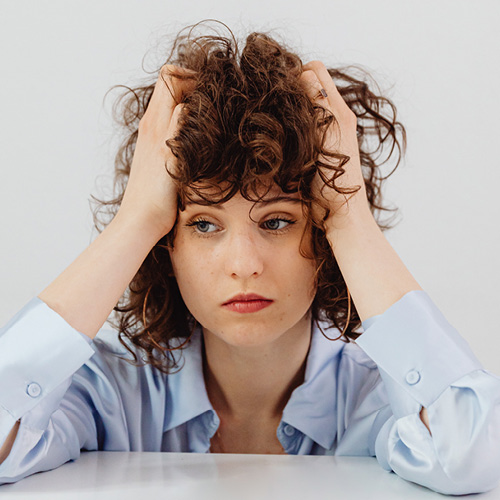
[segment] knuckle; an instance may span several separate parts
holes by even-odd
[[[326,69],[324,68],[326,68],[323,62],[318,60],[313,60],[306,65],[314,70]]]
[[[175,69],[175,66],[171,64],[166,64],[162,66],[160,70],[160,74],[165,77],[167,77],[171,76]]]
[[[346,122],[350,125],[357,125],[357,116],[346,104],[346,108],[344,114],[343,112],[343,117]]]
[[[305,70],[302,74],[303,79],[307,81],[316,81],[317,79],[317,77],[314,71],[310,70]]]
[[[171,122],[177,122],[179,119],[182,113],[183,109],[183,104],[177,104],[173,110],[172,115]]]

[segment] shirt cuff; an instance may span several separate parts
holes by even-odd
[[[83,365],[95,353],[88,342],[59,315],[51,309],[40,299],[35,296],[0,332],[0,406],[16,420],[29,411]]]
[[[467,343],[447,321],[424,290],[415,290],[406,294],[381,315],[369,319],[362,324],[367,330],[355,341],[377,365],[388,391],[389,398],[396,417],[404,416],[416,410],[415,403],[407,404],[411,400],[425,407],[430,406],[448,386],[467,374],[482,367]],[[402,390],[411,398],[406,403],[402,400],[398,402],[396,393]]]

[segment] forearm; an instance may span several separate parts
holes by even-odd
[[[351,203],[348,213],[343,216],[341,220],[335,220],[327,221],[327,236],[358,313],[362,321],[372,316],[381,314],[408,292],[422,289],[386,239],[366,205]]]
[[[332,220],[327,226],[327,236],[341,271],[359,315],[362,321],[372,316],[381,314],[410,291],[422,289],[386,239],[366,205],[358,206],[353,202],[347,212],[341,220]],[[431,433],[426,409],[422,408],[420,415],[421,420]]]
[[[150,250],[161,236],[141,220],[122,216],[120,212],[109,225],[83,253],[58,277],[40,294],[39,298],[60,315],[75,329],[93,338],[106,320]]]

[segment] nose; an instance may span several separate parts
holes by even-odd
[[[252,233],[250,229],[246,230],[243,229],[230,235],[226,246],[224,267],[226,274],[234,278],[247,279],[252,277],[256,277],[262,274],[264,267],[263,249],[258,240],[258,236]]]

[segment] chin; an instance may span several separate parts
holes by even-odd
[[[225,323],[224,326],[218,325],[207,325],[204,329],[205,335],[211,335],[216,337],[229,345],[236,347],[255,347],[267,345],[277,340],[300,321],[300,319],[292,324],[286,324],[279,322],[253,321],[238,321]]]
[[[217,336],[227,344],[236,347],[259,347],[264,345],[269,344],[275,340],[279,335],[276,338],[267,336],[260,334],[256,335],[251,333],[239,333],[235,334],[233,333],[229,335],[223,335]]]

